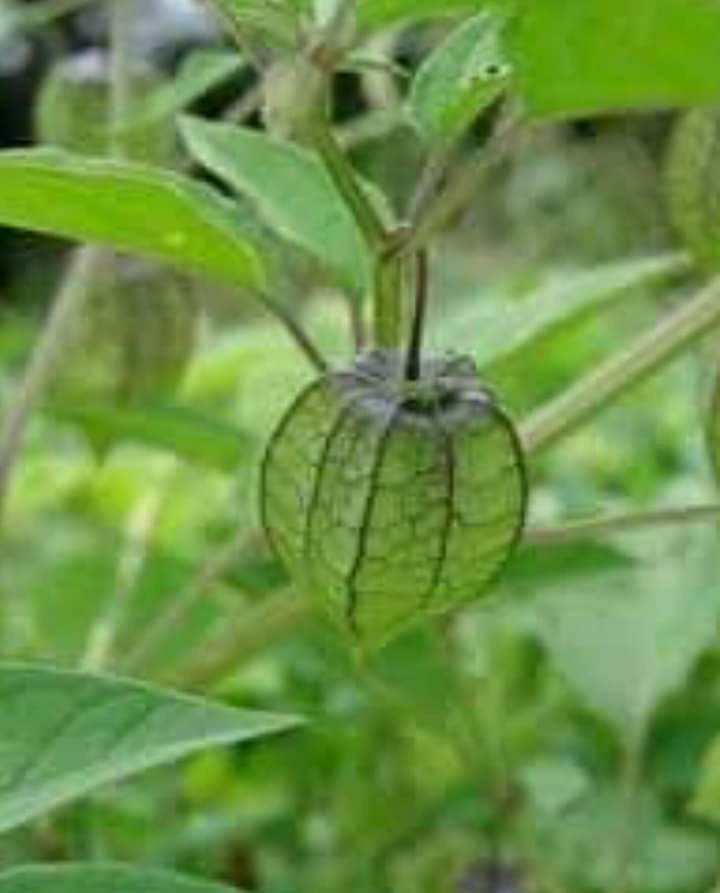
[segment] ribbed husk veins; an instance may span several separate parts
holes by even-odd
[[[422,614],[443,612],[482,594],[512,552],[524,523],[526,488],[522,455],[514,429],[489,392],[480,387],[472,361],[454,356],[425,362],[420,382],[403,381],[399,359],[379,352],[361,358],[347,370],[332,373],[315,380],[297,398],[274,433],[263,464],[261,501],[264,523],[271,542],[299,586],[366,645],[381,645]]]
[[[669,217],[675,229],[698,264],[706,270],[713,271],[720,269],[720,108],[696,108],[680,115],[671,136],[665,169],[665,183]]]
[[[99,403],[114,405],[135,404],[166,396],[174,391],[183,376],[195,346],[198,323],[198,306],[189,282],[173,272],[115,255],[109,255],[104,269],[94,285],[83,309],[67,333],[63,360],[58,370],[51,395],[55,402],[70,404]]]

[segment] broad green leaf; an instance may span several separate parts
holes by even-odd
[[[711,743],[703,757],[693,796],[689,807],[692,814],[702,819],[717,823],[720,819],[720,736],[717,736]]]
[[[209,91],[239,72],[245,65],[243,58],[236,52],[212,50],[196,50],[186,57],[173,81],[160,87],[136,104],[135,112],[130,123],[131,128],[150,119],[170,117]]]
[[[251,198],[267,221],[278,233],[308,250],[335,272],[345,285],[355,292],[364,293],[369,282],[370,262],[363,238],[351,214],[319,159],[306,151],[253,130],[226,124],[211,123],[195,118],[184,118],[181,131],[192,154],[212,172],[228,182],[235,189]]]
[[[17,868],[0,874],[0,893],[231,893],[230,888],[206,881],[168,872],[105,864],[88,863],[51,866],[29,866]]]
[[[209,0],[209,4],[214,8],[231,33],[245,35],[248,29],[257,32],[277,44],[289,47],[294,45],[297,39],[297,22],[293,5],[282,0]]]
[[[480,112],[491,104],[502,94],[509,84],[511,72],[502,44],[502,31],[505,25],[505,16],[492,10],[486,10],[458,27],[425,61],[414,79],[409,99],[409,113],[423,136],[431,142],[451,140],[462,132]]]
[[[537,350],[540,343],[585,315],[602,310],[612,302],[624,297],[630,289],[652,284],[689,269],[690,260],[685,254],[669,254],[609,264],[587,271],[553,274],[539,289],[521,297],[497,297],[490,295],[464,299],[460,311],[440,323],[436,337],[438,344],[471,351],[482,369],[511,360],[522,351]]]
[[[627,804],[615,786],[596,785],[575,806],[550,819],[541,812],[538,818],[538,844],[543,854],[543,863],[565,880],[564,888],[572,890],[612,890],[617,877],[618,855],[618,831],[627,820]],[[717,872],[717,846],[713,835],[700,829],[669,822],[663,814],[662,805],[653,791],[640,789],[636,793],[633,813],[632,848],[627,874],[628,889],[645,893],[668,893],[672,891],[704,889]]]
[[[707,565],[718,566],[714,560],[702,561],[697,549],[685,549],[694,560],[693,566],[704,565],[705,574],[688,574],[687,567],[678,567],[678,557],[670,552],[669,560],[659,560],[638,570],[605,574],[590,582],[559,588],[537,600],[537,633],[554,663],[589,709],[612,724],[627,743],[644,733],[660,701],[683,684],[700,654],[714,641],[720,608],[716,585]]]
[[[483,6],[489,5],[490,0],[362,0],[358,5],[358,22],[361,30],[368,31],[390,26],[402,21],[444,17],[475,13]]]
[[[720,5],[712,0],[634,0],[633,4],[622,0],[519,0],[510,45],[519,88],[531,116],[540,117],[588,115],[633,108],[674,107],[718,102],[720,98],[720,80],[717,76],[717,60],[720,55]]]
[[[294,717],[239,710],[121,679],[15,664],[0,666],[0,706],[3,718],[3,734],[0,743],[0,829],[9,829],[97,787],[153,767],[169,763],[202,749],[250,740],[294,728],[300,721]]]
[[[104,446],[123,440],[133,441],[171,452],[185,460],[222,471],[233,471],[248,453],[254,442],[253,437],[244,431],[218,420],[178,406],[142,406],[114,407],[110,405],[78,404],[74,405],[51,405],[50,410],[54,417],[80,427],[92,443]]]
[[[233,211],[233,205],[202,184],[168,171],[134,163],[88,159],[55,150],[37,149],[33,150],[12,150],[0,153],[0,224],[56,235],[74,240],[107,245],[116,249],[171,263],[176,267],[205,274],[220,281],[238,286],[257,286],[264,280],[260,259]]]

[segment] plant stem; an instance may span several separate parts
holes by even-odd
[[[405,251],[413,251],[426,244],[430,238],[475,197],[478,187],[487,174],[501,161],[505,158],[517,135],[521,122],[516,113],[512,112],[503,116],[490,140],[481,150],[481,154],[472,156],[460,164],[448,177],[448,181],[444,189],[432,196],[431,189],[441,178],[445,158],[441,157],[437,160],[438,169],[429,170],[425,175],[427,179],[422,188],[422,193],[414,198],[416,213],[411,220],[409,233],[404,245]]]
[[[110,155],[121,160],[126,154],[126,126],[132,115],[133,93],[133,60],[132,55],[135,0],[111,0],[109,11],[110,21],[110,96],[109,107],[110,131]]]
[[[384,225],[378,213],[360,184],[352,165],[339,144],[323,108],[319,110],[311,130],[311,139],[338,191],[342,196],[356,221],[371,252],[376,255],[384,250],[386,242],[386,234]]]
[[[0,428],[0,518],[2,517],[11,475],[21,449],[25,430],[29,417],[42,397],[61,356],[69,325],[83,307],[91,285],[103,263],[104,253],[96,247],[84,246],[74,252],[62,284],[54,302],[43,331],[36,345],[22,380]]]
[[[164,488],[160,486],[142,497],[131,515],[128,527],[126,546],[122,553],[117,567],[115,587],[106,609],[94,623],[89,633],[81,666],[86,671],[100,672],[110,661],[119,629],[124,620],[146,560],[151,541],[163,500]],[[176,466],[174,461],[167,468],[164,477],[169,477]]]
[[[403,338],[403,266],[402,259],[396,255],[383,253],[377,260],[374,273],[373,292],[373,334],[374,346],[391,350],[396,349],[401,345]]]
[[[298,320],[287,311],[280,303],[264,292],[256,291],[255,296],[266,309],[273,316],[282,324],[286,331],[313,367],[321,374],[328,371],[330,365]]]
[[[221,680],[235,668],[308,622],[313,615],[310,601],[290,589],[283,589],[264,600],[261,604],[244,612],[241,622],[228,626],[227,619],[223,620],[223,628],[219,634],[203,642],[197,649],[198,656],[179,669],[169,674],[165,680],[169,684],[184,689],[204,690]]]
[[[530,527],[525,531],[524,542],[531,545],[548,546],[570,542],[590,536],[599,536],[648,527],[661,527],[685,524],[716,523],[720,521],[720,503],[712,504],[671,508],[604,516],[595,516],[552,527]]]
[[[244,552],[257,548],[257,536],[243,533],[228,544],[224,545],[211,555],[177,597],[170,601],[166,609],[151,623],[123,663],[123,667],[129,671],[135,671],[142,668],[165,638],[185,620],[193,609],[205,596],[206,591],[219,580],[236,564]]]
[[[646,735],[646,730],[644,724],[626,745],[623,762],[621,782],[622,811],[616,846],[616,863],[615,880],[611,889],[616,893],[626,893],[630,885],[630,877],[633,865],[638,794],[642,777]]]
[[[421,374],[421,364],[422,344],[427,312],[429,281],[428,258],[426,249],[420,249],[416,254],[416,296],[412,328],[406,363],[405,376],[408,381],[419,381]]]
[[[693,298],[667,314],[650,330],[640,336],[625,349],[614,355],[559,396],[535,412],[520,425],[520,436],[527,454],[536,454],[570,433],[610,401],[647,376],[720,324],[720,278],[716,278]]]

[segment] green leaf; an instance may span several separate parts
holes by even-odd
[[[509,362],[522,352],[539,349],[540,344],[585,315],[605,308],[612,302],[627,295],[629,289],[652,284],[689,269],[689,258],[683,254],[667,254],[658,256],[608,264],[586,271],[554,274],[534,292],[520,297],[475,297],[465,300],[459,312],[442,322],[436,338],[440,345],[451,345],[455,349],[465,348],[472,352],[480,368],[487,369],[501,362]]]
[[[587,115],[632,108],[684,106],[717,102],[720,98],[720,80],[717,76],[717,60],[720,55],[720,5],[712,0],[636,0],[632,4],[621,0],[519,0],[510,46],[519,88],[529,112],[536,117],[571,116]]]
[[[430,142],[451,140],[461,134],[477,115],[495,101],[509,85],[511,71],[501,41],[506,17],[492,10],[488,10],[463,23],[426,59],[414,79],[409,99],[409,113],[423,136]]]
[[[129,127],[135,127],[150,120],[171,117],[185,107],[209,91],[239,72],[245,65],[243,58],[236,52],[212,50],[196,50],[186,57],[173,81],[156,89],[148,96],[137,103]]]
[[[0,830],[13,827],[103,785],[153,767],[164,765],[206,748],[250,740],[294,728],[300,721],[294,717],[238,710],[125,680],[23,665],[0,666],[0,703],[3,719],[3,734],[0,743]]]
[[[626,743],[644,733],[660,701],[684,683],[698,657],[714,641],[720,606],[712,575],[688,577],[687,568],[679,568],[673,555],[670,561],[658,561],[635,571],[605,574],[574,589],[562,588],[540,597],[536,603],[537,633],[554,663],[589,709],[612,724]],[[696,550],[686,549],[698,567]]]
[[[297,22],[292,10],[292,5],[279,0],[209,0],[231,33],[244,36],[248,29],[258,32],[272,41],[282,46],[290,47],[295,45],[297,38]]]
[[[197,160],[240,192],[250,197],[269,224],[285,238],[300,245],[312,253],[337,274],[341,281],[354,292],[364,293],[370,281],[370,263],[363,237],[351,214],[319,159],[309,152],[256,131],[227,124],[210,123],[194,118],[184,118],[181,129],[190,151]]]
[[[120,250],[171,263],[177,267],[204,274],[229,284],[255,287],[263,281],[261,261],[233,212],[233,205],[202,184],[168,171],[134,163],[89,159],[56,150],[37,149],[33,150],[13,150],[0,153],[0,224],[56,235],[70,239],[107,245]]]
[[[618,830],[627,820],[627,804],[615,787],[595,784],[590,796],[580,799],[577,805],[552,818],[541,812],[538,817],[538,846],[546,866],[565,879],[564,888],[576,890],[612,890],[617,878],[618,852]],[[717,845],[713,835],[692,827],[669,823],[663,815],[662,806],[653,791],[640,789],[636,794],[633,813],[632,838],[632,856],[628,864],[627,889],[647,893],[663,893],[705,889],[717,871]]]
[[[489,0],[363,0],[358,5],[358,23],[361,30],[368,31],[390,26],[405,20],[415,21],[426,18],[439,18],[474,13],[481,7],[489,4]]]
[[[92,443],[106,446],[115,442],[126,440],[169,451],[188,461],[222,471],[233,472],[246,456],[255,441],[247,432],[180,406],[139,406],[115,407],[106,404],[62,405],[55,404],[48,408],[54,416],[81,428]]]
[[[716,823],[720,822],[720,736],[717,736],[711,743],[703,757],[695,788],[689,808],[693,815],[699,818]]]
[[[12,869],[0,875],[0,893],[150,893],[231,893],[230,888],[205,881],[162,871],[136,869],[117,865],[94,864],[71,864],[59,866],[29,866]]]

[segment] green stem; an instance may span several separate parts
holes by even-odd
[[[330,365],[301,323],[291,314],[286,310],[284,306],[265,292],[258,291],[254,292],[256,298],[275,319],[283,326],[288,334],[316,371],[322,374],[329,370]]]
[[[374,346],[389,350],[398,349],[403,341],[403,260],[396,255],[383,255],[378,259],[375,269],[373,287],[373,326]]]
[[[616,893],[628,893],[634,861],[636,839],[638,796],[642,779],[643,761],[646,738],[646,731],[643,725],[626,745],[623,762],[621,783],[622,811],[615,852],[616,858],[615,880],[611,889]]]
[[[526,530],[523,541],[527,544],[542,546],[549,546],[571,542],[591,536],[599,536],[637,529],[671,526],[682,524],[716,523],[720,521],[720,503],[654,510],[622,514],[592,517],[553,527],[531,527]]]
[[[714,280],[692,299],[664,316],[651,330],[638,337],[634,342],[599,366],[558,397],[539,409],[520,425],[520,436],[527,454],[535,454],[547,448],[563,437],[569,434],[616,397],[655,371],[661,366],[720,324],[720,278]]]
[[[340,145],[326,117],[325,110],[321,109],[318,113],[311,129],[311,136],[314,147],[322,159],[328,172],[351,212],[365,238],[366,243],[373,254],[377,255],[384,250],[386,242],[386,234],[384,225],[377,211],[361,186],[353,167]]]
[[[133,25],[135,13],[135,0],[112,0],[110,7],[110,29],[111,41],[110,64],[110,99],[108,112],[110,121],[110,153],[113,158],[123,159],[126,155],[126,139],[125,128],[132,115],[133,93],[132,57],[133,35]]]
[[[439,156],[436,162],[439,167],[428,171],[426,175],[427,179],[413,202],[415,211],[404,247],[407,252],[414,251],[427,244],[431,237],[436,233],[475,198],[479,186],[490,171],[507,156],[509,150],[514,143],[521,121],[514,111],[510,111],[501,118],[489,143],[482,147],[479,155],[475,155],[462,162],[448,175],[447,184],[441,191],[433,194],[433,187],[440,181],[444,165],[451,157]]]
[[[7,410],[0,426],[0,519],[6,501],[11,475],[20,452],[28,419],[41,399],[61,358],[68,330],[72,322],[84,306],[91,285],[103,263],[104,253],[101,249],[86,246],[77,250],[73,255],[62,285],[55,299],[47,321],[31,357],[12,404]]]

